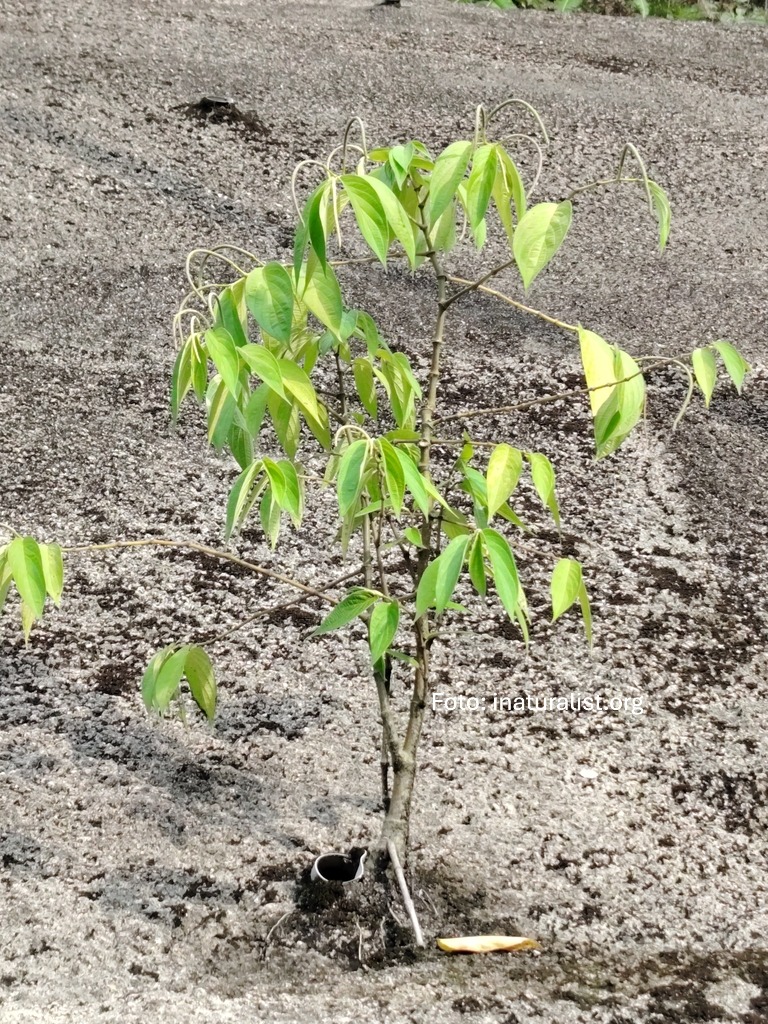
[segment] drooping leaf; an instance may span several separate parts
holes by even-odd
[[[189,685],[191,695],[210,722],[214,719],[217,700],[217,686],[211,661],[206,651],[197,645],[193,645],[188,648],[183,671]]]
[[[36,619],[42,617],[46,594],[46,583],[39,545],[33,538],[16,536],[10,542],[7,549],[6,558],[15,584],[23,603],[27,606]]]
[[[310,379],[304,370],[290,359],[279,359],[278,364],[285,392],[291,395],[299,405],[304,413],[317,421],[321,420],[322,416],[315,390]]]
[[[489,204],[493,187],[497,172],[497,150],[495,144],[483,144],[475,150],[472,160],[472,168],[466,186],[466,197],[467,213],[470,224],[473,229],[477,229],[478,225],[483,221]]]
[[[499,533],[491,528],[486,528],[481,531],[484,545],[488,553],[497,593],[510,619],[515,619],[519,603],[520,590],[518,573],[513,554],[506,539]]]
[[[452,143],[443,150],[435,162],[429,182],[429,196],[425,211],[428,223],[432,228],[447,208],[453,203],[457,188],[465,173],[472,153],[472,143],[467,141],[457,141]]]
[[[386,265],[389,243],[389,231],[388,222],[380,199],[371,181],[360,175],[344,175],[339,179],[349,199],[360,231],[371,250],[383,265]]]
[[[512,244],[514,257],[522,277],[525,288],[528,289],[540,272],[549,264],[564,240],[570,226],[572,217],[572,206],[569,200],[559,204],[549,203],[540,203],[530,208],[520,220],[515,231]]]
[[[376,604],[371,613],[369,624],[369,644],[372,662],[376,664],[383,656],[389,648],[396,634],[400,617],[400,607],[397,601],[385,600]]]
[[[475,589],[481,596],[485,596],[487,589],[486,575],[482,535],[479,531],[472,539],[469,550],[467,559],[470,578]]]
[[[402,508],[405,490],[405,476],[403,468],[395,448],[386,438],[380,438],[377,443],[382,457],[386,487],[395,517],[399,518]]]
[[[313,635],[322,635],[342,627],[352,621],[367,610],[370,606],[381,599],[383,595],[377,592],[363,588],[354,588],[335,606],[317,628],[313,631]]]
[[[8,545],[5,545],[0,551],[0,613],[2,612],[12,581],[12,576],[10,566],[7,559],[7,551]]]
[[[281,527],[281,520],[282,510],[280,504],[276,501],[271,486],[267,486],[263,492],[259,509],[260,519],[263,531],[269,540],[272,550],[276,547]]]
[[[294,271],[297,281],[300,276],[304,255],[309,244],[321,266],[325,267],[327,262],[326,253],[326,239],[323,212],[323,208],[327,200],[327,195],[330,185],[329,181],[325,180],[311,194],[304,207],[301,218],[297,226],[294,243]]]
[[[416,465],[409,455],[398,446],[395,450],[402,467],[406,486],[420,511],[425,515],[429,515],[431,504],[424,478]]]
[[[424,546],[421,534],[415,527],[408,527],[403,532],[406,539],[413,545],[418,548],[423,548]]]
[[[495,447],[490,457],[486,473],[487,483],[487,508],[489,519],[493,516],[508,499],[516,487],[519,480],[522,468],[522,451],[505,444],[500,444]]]
[[[369,176],[367,180],[377,194],[388,223],[393,235],[401,244],[412,268],[416,266],[416,250],[413,226],[406,211],[397,196],[382,182],[375,178]]]
[[[285,344],[290,341],[292,328],[294,303],[293,286],[290,274],[279,263],[273,262],[263,267],[257,267],[249,273],[245,280],[245,296],[248,308],[261,329],[267,334]]]
[[[463,565],[469,539],[468,535],[461,535],[452,540],[446,547],[437,560],[439,567],[435,583],[435,610],[439,614],[445,610],[451,599]]]
[[[544,455],[540,453],[525,453],[531,467],[532,480],[538,495],[543,504],[550,512],[557,527],[560,528],[560,513],[555,490],[555,472],[550,460]]]
[[[378,411],[376,391],[372,364],[368,358],[358,357],[353,362],[353,372],[356,389],[362,404],[372,419],[376,419]]]
[[[340,514],[344,518],[357,503],[364,485],[364,477],[368,452],[368,442],[363,439],[358,439],[348,446],[343,455],[339,467],[337,481],[337,494]]]
[[[593,389],[589,394],[591,410],[594,416],[610,396],[612,389],[606,385],[615,383],[614,366],[614,350],[603,338],[595,333],[579,327],[579,335],[582,363],[584,368],[587,387]]]
[[[398,187],[402,188],[408,176],[410,165],[415,153],[415,148],[412,142],[407,143],[409,144],[392,147],[389,151],[386,158],[393,172]]]
[[[173,369],[171,384],[171,406],[172,422],[176,423],[181,402],[192,386],[192,358],[193,336],[189,336],[178,353]]]
[[[257,485],[263,472],[263,466],[260,459],[246,468],[238,477],[231,490],[227,505],[225,539],[229,539],[234,531],[239,529],[253,506],[258,495]]]
[[[220,327],[228,332],[237,347],[247,343],[247,314],[245,298],[245,279],[241,278],[222,290],[216,298],[214,328]]]
[[[710,348],[700,348],[692,351],[692,364],[696,380],[704,396],[706,406],[709,407],[716,382],[717,372],[715,358]]]
[[[57,544],[39,544],[40,555],[43,571],[46,591],[58,608],[63,587],[63,563],[61,547]]]
[[[213,447],[220,451],[227,442],[237,407],[236,400],[221,378],[217,377],[213,378],[209,386],[207,397],[208,417],[208,440]]]
[[[430,562],[422,574],[417,590],[415,606],[415,614],[417,619],[426,613],[427,609],[434,606],[436,598],[436,593],[437,577],[440,567],[438,558]]]
[[[340,288],[334,269],[330,264],[322,265],[312,252],[306,264],[305,286],[301,292],[301,298],[310,311],[339,341],[343,340],[341,332],[343,317],[343,306]]]
[[[553,571],[550,588],[552,604],[552,621],[556,620],[570,608],[578,598],[582,585],[582,568],[579,562],[570,558],[564,558],[559,560]]]
[[[593,633],[592,626],[592,617],[589,599],[585,584],[582,582],[578,595],[587,641],[590,647],[592,646]]]
[[[713,343],[711,347],[715,349],[719,354],[722,360],[726,370],[734,384],[740,395],[745,375],[752,369],[733,345],[725,341],[720,340]]]
[[[209,330],[205,333],[205,339],[207,350],[228,390],[236,400],[240,394],[240,365],[237,348],[232,337],[227,330],[222,327]]]
[[[159,664],[154,668],[150,676],[151,662],[144,679],[142,688],[146,705],[161,712],[165,711],[177,693],[184,671],[184,667],[189,649],[189,644],[178,648],[168,648],[161,653]]]

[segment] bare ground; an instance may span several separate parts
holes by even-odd
[[[674,201],[673,239],[663,258],[654,249],[654,225],[634,197],[584,197],[567,247],[532,291],[531,302],[643,353],[673,353],[722,336],[738,344],[756,368],[741,399],[723,382],[708,413],[697,399],[679,430],[669,433],[684,387],[671,372],[652,385],[648,423],[617,457],[593,465],[586,409],[571,407],[483,426],[556,457],[565,526],[563,547],[586,561],[597,622],[595,651],[589,654],[575,621],[547,624],[544,581],[557,536],[520,557],[538,618],[529,655],[491,605],[479,639],[455,638],[438,649],[439,688],[452,695],[616,695],[640,700],[644,713],[433,713],[428,720],[413,824],[412,886],[431,948],[413,955],[396,898],[385,905],[369,880],[341,896],[305,884],[315,854],[372,840],[379,825],[377,722],[361,635],[307,641],[313,607],[237,634],[214,651],[223,691],[216,728],[147,719],[137,685],[150,654],[170,640],[222,629],[281,590],[221,564],[147,551],[69,557],[65,601],[23,645],[15,605],[0,623],[0,856],[0,1019],[11,1024],[165,1021],[600,1022],[768,1021],[766,777],[768,574],[766,328],[768,46],[762,29],[470,9],[440,0],[415,0],[398,11],[341,2],[30,4],[4,0],[0,6],[0,284],[5,366],[0,387],[0,522],[69,546],[119,537],[172,536],[219,544],[232,466],[208,452],[193,408],[173,434],[167,409],[171,318],[182,291],[185,253],[226,240],[284,258],[291,243],[290,171],[298,159],[325,155],[352,114],[363,116],[376,143],[415,135],[436,147],[470,132],[474,105],[517,95],[538,107],[553,136],[541,193],[549,199],[610,170],[624,141],[634,141]],[[577,384],[579,360],[569,337],[474,297],[451,324],[444,403],[468,406]],[[429,287],[395,270],[348,274],[349,300],[370,309],[389,338],[424,367],[433,309]],[[542,954],[452,959],[431,947],[435,935],[492,931],[533,935]],[[279,553],[289,571],[312,583],[342,572],[325,527],[289,537]],[[194,113],[195,102],[227,94],[245,116],[233,123]],[[256,561],[273,559],[254,528],[239,547]],[[526,510],[546,541],[546,523],[532,502]]]

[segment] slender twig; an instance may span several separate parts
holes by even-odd
[[[470,282],[464,287],[447,298],[443,304],[443,308],[447,309],[455,302],[469,292],[479,289],[486,281],[497,275],[514,264],[516,259],[512,258],[490,270],[474,282]],[[458,281],[458,278],[450,277],[448,279]]]
[[[680,360],[669,357],[660,360],[646,369],[615,381],[611,381],[598,385],[563,392],[510,405],[467,410],[448,416],[438,418],[436,422],[441,425],[453,421],[528,410],[537,406],[549,404],[587,394],[628,382],[647,373],[670,364],[679,364]],[[443,439],[443,443],[454,443],[454,439]]]
[[[493,296],[521,311],[530,314],[571,333],[578,333],[578,327],[549,316],[541,311],[513,299],[501,292],[481,284],[480,285],[467,279],[452,275],[447,275],[447,279],[453,283],[465,284],[473,287],[474,289]]]
[[[646,182],[641,178],[615,176],[610,178],[600,179],[574,189],[566,196],[566,201],[571,200],[577,196],[586,192],[599,188],[619,184],[646,184]]]
[[[249,625],[276,612],[295,607],[302,598],[297,597],[286,601],[267,606],[260,607],[256,611],[223,632],[205,636],[198,641],[199,644],[210,644],[220,642]],[[325,591],[334,589],[335,587],[352,579],[359,575],[360,570],[356,568],[350,572],[329,582],[318,589]]]
[[[414,905],[406,881],[395,844],[392,840],[388,840],[387,849],[399,886],[405,908],[408,914],[415,937],[416,945],[423,948],[425,943]]]
[[[162,538],[150,538],[146,539],[117,541],[97,544],[80,545],[62,548],[63,552],[69,554],[92,551],[151,546],[159,546],[196,551],[209,557],[232,562],[255,573],[280,582],[332,604],[337,602],[320,590],[308,586],[295,579],[239,557],[227,552],[190,541],[180,541]]]

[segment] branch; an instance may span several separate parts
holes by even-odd
[[[450,416],[438,418],[437,423],[442,424],[454,421],[490,415],[522,411],[541,405],[551,404],[562,400],[584,395],[610,387],[629,382],[637,377],[671,364],[680,364],[679,360],[670,357],[661,360],[646,369],[621,379],[594,386],[562,392],[558,394],[525,401],[517,404],[468,410]],[[442,439],[442,443],[454,443],[454,439]]]
[[[519,310],[537,317],[555,326],[572,333],[578,333],[578,327],[556,319],[534,308],[512,299],[503,293],[478,283],[457,276],[447,275],[447,279],[453,283],[465,284],[471,287],[465,290],[475,289],[496,297]],[[511,261],[504,266],[512,265]]]
[[[232,562],[255,573],[280,582],[332,604],[337,602],[321,590],[310,587],[293,578],[266,568],[258,564],[250,562],[223,550],[212,548],[190,541],[179,541],[161,538],[115,541],[106,543],[63,547],[61,551],[68,554],[92,551],[151,546],[161,546],[195,551],[210,557]]]
[[[492,269],[474,282],[470,282],[464,287],[446,299],[443,305],[443,309],[447,309],[455,302],[469,292],[478,289],[488,280],[515,264],[515,259],[512,258]],[[449,277],[448,280],[459,282],[460,279],[453,277]]]

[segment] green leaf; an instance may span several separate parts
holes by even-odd
[[[246,468],[238,477],[231,490],[227,505],[225,533],[225,539],[229,540],[233,532],[239,529],[253,506],[259,492],[254,493],[256,486],[263,471],[263,466],[260,459]]]
[[[401,244],[413,269],[416,265],[416,250],[413,226],[403,206],[398,198],[384,183],[373,177],[368,177],[367,180],[378,196],[388,224],[394,236]]]
[[[240,390],[240,365],[237,348],[231,335],[223,328],[208,330],[205,334],[205,340],[208,352],[212,359],[227,388],[234,398],[238,397]]]
[[[383,598],[380,593],[363,588],[353,588],[332,610],[314,631],[312,635],[322,635],[342,627],[352,621],[364,612],[373,604]]]
[[[7,558],[7,544],[4,548],[0,549],[0,613],[2,612],[12,580],[11,570]]]
[[[482,530],[483,543],[488,553],[497,593],[510,619],[515,620],[519,609],[520,590],[518,573],[513,554],[506,539],[496,531],[491,528],[486,528]]]
[[[391,148],[386,158],[391,168],[397,184],[399,188],[402,188],[408,176],[411,161],[415,153],[415,148],[412,142],[407,143],[409,144],[396,146]]]
[[[237,407],[235,399],[221,378],[215,377],[210,383],[207,397],[208,413],[208,440],[213,447],[220,451],[226,443],[231,429]]]
[[[246,343],[247,314],[245,300],[245,278],[240,278],[231,285],[223,289],[216,298],[215,309],[216,315],[214,325],[215,329],[221,327],[229,333],[237,347]]]
[[[555,0],[555,9],[562,13],[568,13],[579,10],[581,8],[583,0]]]
[[[257,267],[249,273],[245,280],[245,298],[249,310],[263,332],[285,344],[290,342],[293,317],[294,296],[291,276],[280,263],[272,262],[263,267]]]
[[[570,608],[578,598],[582,585],[582,566],[578,561],[568,558],[564,558],[559,560],[553,571],[550,588],[552,603],[552,621],[554,622]]]
[[[392,444],[384,438],[380,438],[377,442],[383,463],[387,492],[389,496],[395,516],[399,519],[403,504],[405,489],[405,474],[396,450]]]
[[[717,372],[715,358],[710,348],[700,348],[692,351],[692,364],[697,382],[705,398],[705,405],[709,407],[716,382]]]
[[[451,202],[438,219],[433,226],[431,237],[433,248],[437,251],[448,252],[456,245],[456,202]]]
[[[548,508],[558,529],[560,525],[560,513],[555,491],[555,474],[551,463],[547,457],[540,453],[526,453],[526,457],[530,463],[533,482],[538,495],[544,506]]]
[[[204,400],[208,383],[208,363],[207,356],[203,350],[199,335],[196,334],[191,336],[191,348],[190,352],[191,366],[192,384],[196,397],[200,403]]]
[[[428,608],[434,606],[436,598],[436,592],[437,576],[440,568],[439,561],[439,557],[429,563],[423,573],[419,582],[417,590],[415,606],[415,614],[417,619],[424,615]]]
[[[293,463],[288,460],[282,460],[276,465],[283,477],[284,487],[282,507],[287,511],[296,529],[300,525],[304,511],[304,490]]]
[[[369,644],[372,662],[376,664],[383,656],[389,648],[396,634],[400,616],[400,608],[397,601],[385,600],[376,604],[371,613],[369,624]]]
[[[6,557],[16,587],[22,600],[36,619],[42,616],[46,594],[46,583],[40,549],[34,538],[17,536],[12,539],[8,546]]]
[[[443,213],[453,202],[458,186],[465,174],[472,152],[472,143],[467,141],[457,141],[452,143],[442,151],[435,162],[429,182],[429,196],[425,211],[429,226],[434,226]]]
[[[273,550],[276,546],[280,531],[282,510],[280,505],[275,499],[271,486],[267,486],[263,493],[259,509],[262,528],[270,543]]]
[[[419,509],[425,516],[429,515],[431,504],[424,478],[410,456],[399,448],[394,448],[403,471],[405,483]]]
[[[22,626],[26,645],[28,643],[32,627],[33,627],[36,620],[36,616],[33,610],[22,600],[21,605],[21,612]]]
[[[326,179],[314,190],[306,202],[296,229],[294,243],[294,258],[293,262],[295,277],[299,280],[303,261],[307,246],[310,240],[310,222],[314,225],[317,233],[316,221],[325,194],[329,187],[329,183]],[[325,240],[323,231],[322,243],[323,257],[325,253]],[[322,231],[322,219],[320,219],[320,230]],[[321,241],[318,236],[317,243]]]
[[[487,498],[488,516],[491,517],[505,504],[517,485],[522,469],[522,451],[505,444],[499,444],[493,451],[490,457],[486,474],[487,480]]]
[[[452,540],[436,561],[440,563],[435,584],[435,609],[438,614],[444,611],[450,601],[457,583],[463,565],[469,538],[466,534]]]
[[[526,199],[523,184],[516,166],[504,149],[497,143],[497,168],[492,190],[493,200],[508,239],[511,246],[514,236],[514,224],[512,214],[511,204],[514,200],[517,220],[519,221],[525,213],[526,207]]]
[[[178,353],[173,369],[171,385],[171,402],[172,422],[176,423],[180,406],[185,396],[192,386],[192,352],[194,336],[190,335]]]
[[[205,650],[197,645],[188,647],[184,668],[184,673],[189,685],[191,694],[196,703],[205,714],[209,721],[214,720],[217,700],[217,687],[213,667],[209,657]]]
[[[360,175],[344,175],[339,179],[349,199],[360,231],[371,250],[383,265],[386,265],[389,243],[389,231],[388,222],[381,201],[371,181]]]
[[[267,406],[276,433],[281,445],[289,458],[293,459],[297,451],[300,435],[300,427],[298,407],[291,402],[283,401],[276,393],[270,393],[267,402]]]
[[[251,395],[243,415],[246,430],[252,438],[256,438],[260,431],[262,426],[266,409],[268,397],[270,393],[270,387],[266,384],[261,384]],[[282,387],[282,379],[280,382]]]
[[[715,349],[719,354],[724,364],[726,370],[740,395],[744,379],[746,374],[751,368],[732,344],[721,340],[713,343],[710,347]]]
[[[322,415],[315,390],[308,376],[303,369],[294,362],[288,359],[279,359],[278,364],[285,391],[293,397],[306,415],[317,421],[322,421]]]
[[[310,254],[306,267],[305,285],[301,294],[302,300],[316,318],[329,329],[338,341],[343,341],[341,331],[343,316],[343,308],[341,292],[335,272],[331,264],[321,265],[314,254]]]
[[[485,144],[480,146],[475,150],[472,160],[472,169],[467,182],[466,192],[467,198],[467,213],[471,227],[475,230],[484,218],[489,204],[497,170],[497,149],[495,144]]]
[[[162,712],[166,710],[172,699],[176,696],[184,671],[185,662],[189,651],[189,644],[177,649],[175,646],[167,647],[153,658],[145,673],[142,683],[142,692],[145,705],[149,708]]]
[[[340,513],[343,518],[353,509],[357,502],[363,488],[364,476],[368,452],[368,441],[360,438],[348,446],[343,455],[340,462],[337,481],[337,493]]]
[[[478,531],[472,539],[469,550],[468,557],[468,566],[470,578],[475,589],[481,596],[485,596],[487,587],[482,535]]]
[[[369,359],[360,356],[353,361],[353,370],[355,385],[361,402],[371,418],[376,419],[378,410],[373,368]]]
[[[514,257],[521,274],[525,288],[528,289],[540,272],[550,263],[563,241],[571,224],[572,208],[570,200],[559,204],[549,203],[542,203],[530,208],[520,220],[515,231],[512,245]]]
[[[666,246],[669,236],[671,220],[671,209],[668,199],[664,190],[653,181],[648,180],[647,184],[650,191],[655,213],[659,226],[659,249],[663,252]]]
[[[591,648],[593,640],[592,617],[588,594],[584,583],[582,582],[578,595],[585,630],[586,640]]]
[[[597,457],[601,458],[618,448],[640,419],[645,404],[645,382],[637,364],[631,356],[616,347],[608,345],[599,335],[579,327],[580,348],[587,386],[593,389],[590,393],[590,403],[594,419]],[[605,386],[620,381],[614,386]]]
[[[414,527],[409,527],[404,530],[404,537],[413,545],[418,548],[423,548],[424,546],[420,531]]]
[[[46,590],[56,606],[60,606],[60,600],[63,587],[63,563],[61,547],[56,543],[47,545],[41,544],[39,548]]]

